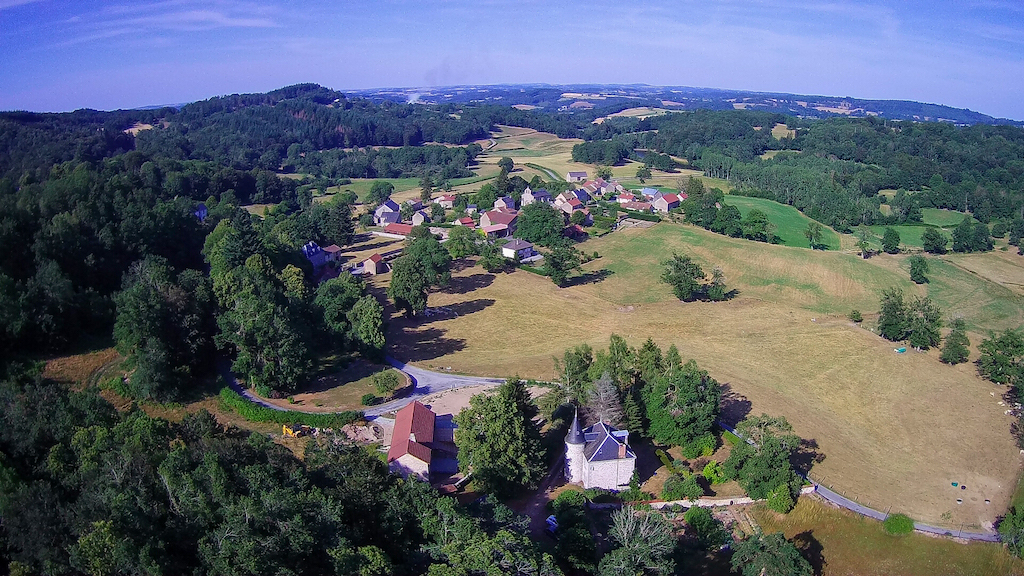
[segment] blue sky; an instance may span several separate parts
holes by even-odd
[[[314,82],[337,89],[503,83],[641,83],[921,101],[973,109],[990,115],[1024,119],[1024,2],[991,0],[948,2],[872,2],[788,0],[677,1],[423,0],[309,2],[214,0],[108,1],[0,0],[0,110],[60,111],[81,108],[113,109],[192,101],[222,94],[264,91],[299,82]]]

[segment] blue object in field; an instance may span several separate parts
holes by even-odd
[[[901,354],[905,353],[906,351],[906,347],[900,347],[902,348],[898,348],[894,349],[895,352]]]
[[[958,486],[958,482],[953,482],[950,484],[954,487],[957,487]]]

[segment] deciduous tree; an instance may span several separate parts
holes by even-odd
[[[795,545],[788,541],[782,533],[774,533],[769,535],[757,534],[738,543],[735,547],[731,562],[733,569],[739,571],[745,576],[811,576],[813,572],[811,565],[803,557]]]
[[[517,378],[510,378],[492,394],[479,394],[471,398],[470,405],[455,417],[460,432],[456,435],[456,443],[459,449],[459,466],[465,472],[472,472],[474,480],[483,490],[503,497],[513,494],[522,488],[535,486],[544,473],[543,452],[538,424],[534,420],[537,410],[524,382]]]

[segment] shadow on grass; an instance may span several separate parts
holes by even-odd
[[[400,333],[394,334],[392,355],[406,362],[412,362],[432,360],[465,349],[466,345],[465,340],[444,337],[446,331],[438,328],[427,328],[419,330],[412,330],[405,327],[399,327]]]
[[[818,450],[818,445],[815,439],[801,439],[798,448],[791,458],[791,463],[797,471],[805,475],[808,473],[814,464],[822,462],[826,456]]]
[[[794,544],[804,557],[810,563],[815,576],[821,576],[826,562],[823,555],[823,547],[819,541],[814,537],[812,530],[808,530],[795,535],[792,539]]]
[[[326,366],[304,387],[296,392],[301,393],[318,393],[358,381],[387,368],[383,365],[373,364],[364,360],[355,360],[347,361],[343,359],[337,363]]]
[[[412,320],[412,324],[417,325],[425,325],[436,321],[443,320],[475,313],[495,304],[495,299],[476,299],[453,304],[439,308],[430,309],[436,312],[430,316],[418,316]]]
[[[494,274],[482,273],[478,273],[469,276],[452,278],[448,286],[443,289],[444,293],[455,294],[466,294],[481,288],[484,288],[492,284],[495,278]]]
[[[382,242],[376,242],[365,245],[352,245],[347,248],[353,251],[376,250],[387,247],[391,247],[391,249],[396,249],[399,247],[392,241],[386,241]]]
[[[720,419],[731,427],[735,427],[738,423],[747,417],[751,411],[751,402],[744,396],[734,391],[729,383],[725,383],[720,386],[721,390],[720,413]]]
[[[613,274],[612,270],[604,269],[588,272],[571,278],[567,280],[564,286],[567,287],[578,286],[588,284],[595,284],[604,280]]]

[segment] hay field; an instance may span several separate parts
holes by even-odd
[[[586,270],[609,269],[612,275],[599,282],[559,290],[548,279],[522,271],[492,276],[475,267],[459,271],[450,290],[430,295],[430,306],[450,306],[459,316],[416,319],[393,318],[390,325],[391,354],[425,366],[451,366],[454,371],[480,375],[555,378],[552,356],[582,342],[604,348],[611,333],[621,334],[635,347],[651,336],[662,348],[673,344],[750,404],[750,412],[785,415],[802,437],[816,440],[825,459],[812,470],[815,478],[872,507],[902,511],[933,524],[988,526],[1006,509],[1016,483],[1020,457],[1007,430],[1011,421],[995,395],[1002,390],[978,378],[969,364],[951,368],[938,362],[938,351],[894,355],[893,345],[870,332],[871,313],[862,328],[844,319],[851,307],[874,312],[880,290],[895,285],[918,291],[904,271],[874,264],[855,255],[767,245],[727,238],[693,227],[662,223],[646,230],[623,230],[583,244],[581,249],[602,254]],[[739,289],[738,297],[727,303],[679,303],[659,281],[660,263],[674,251],[688,253],[708,269],[721,265],[729,286]],[[990,298],[1002,288],[986,289],[984,279],[965,273],[974,280],[978,299]],[[951,480],[971,486],[968,493],[950,491]],[[980,302],[981,311],[996,303]]]
[[[789,129],[787,125],[782,123],[778,123],[774,125],[771,131],[772,136],[777,139],[790,138],[795,138],[797,131]]]

